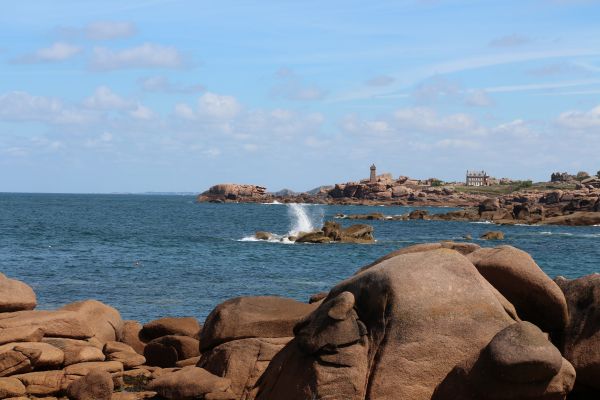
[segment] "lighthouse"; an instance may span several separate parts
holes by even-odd
[[[376,167],[373,163],[370,168],[370,177],[369,182],[371,183],[375,183],[377,179],[376,176]]]

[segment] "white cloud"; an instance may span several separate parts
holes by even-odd
[[[133,68],[179,68],[184,65],[184,61],[183,57],[175,47],[146,43],[139,46],[116,51],[103,47],[98,47],[94,48],[92,57],[90,63],[91,68],[97,70],[109,70]]]
[[[209,92],[208,92],[200,96],[198,103],[198,112],[200,116],[221,119],[228,119],[233,118],[240,112],[241,107],[235,97],[226,95],[221,95]]]
[[[175,105],[174,113],[177,117],[188,120],[193,120],[197,117],[194,111],[191,107],[186,104],[182,103],[179,103]]]
[[[83,103],[88,108],[99,110],[126,110],[132,108],[133,103],[123,98],[115,93],[107,86],[100,86],[95,91],[93,95],[85,99]]]
[[[184,94],[189,93],[194,93],[201,92],[205,89],[204,86],[199,84],[187,85],[172,83],[167,77],[161,76],[153,76],[140,79],[139,82],[140,85],[144,91],[153,92],[176,93],[180,93]]]
[[[600,105],[588,111],[568,111],[560,114],[558,118],[558,122],[560,126],[576,130],[582,130],[592,128],[600,128]]]
[[[426,80],[417,86],[412,95],[419,104],[431,104],[443,99],[457,97],[460,92],[460,86],[455,82],[451,81],[444,77],[440,76],[436,76]]]
[[[132,117],[139,120],[149,120],[155,117],[155,115],[153,111],[147,107],[142,105],[138,103],[133,110],[130,111],[129,114]]]
[[[98,21],[88,24],[85,28],[86,37],[92,40],[106,40],[129,37],[134,35],[136,31],[135,25],[133,23],[124,21]]]
[[[15,63],[36,63],[57,62],[66,60],[81,52],[82,48],[63,42],[56,42],[50,46],[38,50],[33,53],[24,55],[12,61]]]
[[[8,121],[30,121],[45,122],[55,124],[77,124],[87,122],[93,117],[84,111],[73,108],[66,107],[59,99],[41,96],[35,96],[26,92],[16,91],[0,95],[0,119]]]

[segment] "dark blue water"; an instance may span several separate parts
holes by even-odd
[[[504,231],[507,239],[503,242],[527,250],[550,276],[561,275],[576,277],[600,270],[600,227],[510,227],[458,222],[410,221],[371,221],[378,241],[375,245],[336,244],[320,245],[239,241],[260,229],[282,234],[291,230],[297,221],[287,205],[233,204],[196,204],[191,196],[5,194],[0,194],[0,271],[30,284],[37,293],[39,308],[54,308],[66,303],[88,298],[98,299],[119,309],[125,318],[146,321],[165,315],[205,317],[215,305],[231,297],[243,295],[279,295],[305,300],[314,293],[326,290],[355,271],[361,266],[397,248],[416,243],[462,238],[466,233],[476,238],[489,229]],[[406,207],[308,206],[303,207],[316,225],[338,213],[383,212],[387,214],[401,214],[412,210]],[[360,221],[337,220],[346,225]],[[444,212],[448,209],[429,209],[433,212]],[[480,245],[493,245],[476,240]]]

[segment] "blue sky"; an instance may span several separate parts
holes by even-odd
[[[218,182],[258,183],[276,191],[284,187],[299,190],[366,177],[371,163],[395,175],[461,180],[466,169],[484,169],[493,176],[546,180],[552,171],[600,170],[600,1],[585,0],[479,1],[444,0],[346,1],[66,1],[41,2],[24,0],[17,2],[0,1],[0,191],[75,192],[201,191]]]

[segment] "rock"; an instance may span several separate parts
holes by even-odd
[[[600,224],[600,212],[574,212],[574,213],[547,218],[544,220],[544,224],[551,225],[558,225],[581,226],[587,226],[596,225]]]
[[[8,328],[0,329],[0,345],[13,342],[38,342],[42,340],[44,334],[43,330],[37,327],[20,327]]]
[[[470,243],[459,243],[447,241],[446,242],[436,243],[426,243],[418,244],[402,248],[387,254],[371,263],[361,268],[357,273],[365,270],[384,261],[400,255],[416,253],[444,248],[455,250],[464,255],[468,254],[481,248],[479,245]]]
[[[21,381],[15,378],[10,377],[10,378],[4,377],[0,379],[0,399],[10,398],[15,397],[23,396],[26,394],[26,390],[25,386],[21,382]]]
[[[514,322],[497,298],[490,285],[464,256],[449,248],[405,254],[390,258],[344,281],[332,289],[323,303],[295,327],[295,338],[275,356],[261,379],[257,400],[277,399],[298,400],[312,398],[325,398],[353,400],[375,399],[380,400],[430,400],[435,389],[458,364],[471,356],[476,357],[497,333]]]
[[[257,231],[254,236],[255,236],[256,239],[261,240],[268,240],[272,239],[273,236],[272,233],[263,231]]]
[[[102,350],[104,354],[108,355],[112,353],[119,352],[131,352],[136,353],[136,352],[132,347],[127,344],[120,342],[111,341],[106,343],[105,343]]]
[[[92,345],[88,342],[57,338],[49,338],[43,343],[48,343],[62,351],[64,355],[64,366],[85,362],[105,361],[105,357],[101,349]]]
[[[572,280],[561,279],[557,278],[555,282],[560,286],[566,298],[570,318],[563,335],[561,349],[565,358],[571,362],[577,373],[576,388],[578,392],[590,394],[597,394],[600,388],[600,274],[594,274]]]
[[[200,345],[198,340],[187,336],[173,335],[168,335],[157,338],[150,342],[146,347],[144,355],[149,365],[154,365],[162,367],[174,367],[177,360],[182,360],[200,355],[199,351]],[[175,359],[173,362],[173,353],[171,349],[175,350]]]
[[[161,343],[150,343],[145,347],[144,352],[144,356],[148,365],[152,366],[156,366],[164,368],[174,367],[179,359],[176,349],[174,347],[165,345]]]
[[[363,224],[356,224],[342,230],[341,233],[341,242],[358,243],[374,243],[373,231],[373,227],[369,225]]]
[[[98,369],[90,371],[87,375],[72,382],[67,388],[67,395],[70,400],[111,400],[114,387],[113,381],[111,376],[108,372]]]
[[[31,372],[12,376],[15,378],[20,380],[25,387],[28,395],[43,396],[47,396],[57,394],[66,389],[65,380],[65,375],[64,371],[60,370],[58,371],[49,371]]]
[[[214,375],[226,378],[231,380],[231,392],[235,394],[235,399],[254,399],[257,391],[257,382],[274,356],[288,343],[291,338],[252,338],[231,341],[222,344],[203,354],[198,365]]]
[[[0,346],[0,354],[13,350],[24,352],[27,350],[37,350],[41,352],[40,356],[35,360],[35,367],[39,369],[48,369],[59,368],[63,365],[64,359],[64,355],[63,351],[47,343],[39,342],[17,342],[15,343],[11,343]]]
[[[201,334],[200,345],[202,353],[222,343],[232,340],[255,337],[267,338],[272,337],[288,337],[293,336],[293,328],[296,323],[316,308],[315,304],[308,304],[285,298],[272,296],[258,296],[254,297],[240,297],[229,300],[217,306],[207,317]]]
[[[192,317],[165,317],[150,322],[144,325],[139,335],[142,340],[147,342],[160,337],[170,335],[176,335],[187,336],[198,339],[201,331],[201,326],[197,319]]]
[[[497,198],[490,198],[483,200],[479,205],[479,212],[480,214],[484,212],[492,212],[498,210],[500,207],[499,199]]]
[[[149,383],[148,389],[156,392],[161,396],[167,399],[182,400],[201,398],[207,393],[216,392],[224,392],[229,388],[230,384],[229,379],[221,378],[216,376],[201,368],[195,367],[186,367],[180,370],[164,374]]]
[[[316,231],[318,232],[299,233],[296,238],[295,242],[300,243],[316,243],[320,244],[325,243],[329,243],[332,241],[330,237],[326,236],[322,231]]]
[[[481,236],[481,239],[488,240],[504,240],[505,237],[503,232],[499,231],[488,231]]]
[[[71,346],[90,347],[94,347],[98,349],[102,350],[105,345],[95,338],[79,339],[62,338],[50,337],[44,337],[41,342],[47,343],[59,348],[65,348]]]
[[[342,236],[342,229],[339,223],[332,221],[326,221],[322,229],[324,235],[328,237],[333,241],[337,241],[341,240]]]
[[[143,355],[144,351],[145,343],[142,342],[139,335],[143,327],[139,322],[130,320],[125,320],[123,326],[121,341],[122,342],[130,346],[139,354]]]
[[[114,308],[95,300],[87,300],[68,304],[59,310],[74,311],[83,315],[86,322],[93,332],[92,336],[104,343],[110,341],[117,341],[121,336],[123,326],[123,322],[119,312]]]
[[[528,322],[524,321],[513,324],[499,332],[487,346],[487,355],[494,368],[495,372],[506,381],[518,383],[549,381],[559,372],[562,366],[562,357],[560,351],[549,342],[543,332],[536,326]]]
[[[54,337],[62,337],[66,338],[83,339],[89,338],[94,335],[93,331],[86,320],[85,316],[78,312],[72,311],[41,311],[34,310],[30,311],[21,311],[17,312],[0,314],[0,328],[24,328],[22,329],[41,328],[45,336]]]
[[[421,220],[426,219],[426,218],[429,214],[429,212],[425,210],[413,210],[415,211],[411,211],[408,216],[408,219],[413,220]]]
[[[197,202],[204,202],[209,201],[213,202],[220,201],[258,201],[263,200],[266,195],[266,188],[261,186],[244,184],[219,184],[213,186],[207,191],[197,197]]]
[[[181,360],[176,363],[176,367],[181,368],[188,366],[193,366],[197,365],[201,358],[201,356],[195,356],[197,357],[186,358],[188,359]]]
[[[36,296],[32,288],[26,284],[20,281],[8,278],[0,272],[0,313],[27,310],[32,310],[37,306]]]
[[[500,246],[496,248],[483,248],[472,253],[467,256],[484,278],[488,281],[515,306],[519,317],[535,324],[547,332],[553,332],[562,331],[568,322],[568,314],[566,300],[559,287],[545,274],[528,254],[511,246]]]
[[[111,353],[107,356],[107,361],[117,361],[123,364],[124,369],[131,369],[138,366],[142,365],[146,363],[146,358],[133,351],[132,352],[119,351]]]
[[[121,387],[123,384],[123,364],[116,361],[105,361],[103,362],[85,362],[68,366],[64,369],[66,385],[86,375],[93,370],[100,370],[108,372],[111,376],[115,387]]]
[[[309,304],[312,304],[320,301],[326,298],[328,294],[328,292],[319,292],[321,293],[317,293],[310,296],[309,300]]]
[[[31,371],[33,363],[31,359],[26,355],[21,352],[17,351],[8,351],[0,354],[0,377],[4,377],[16,374],[25,373]],[[41,355],[41,351],[38,351],[37,358]],[[37,361],[34,356],[33,361]]]
[[[156,397],[157,393],[152,391],[142,391],[140,392],[116,392],[112,394],[111,400],[137,400],[152,399]],[[205,399],[206,400],[206,396]]]

